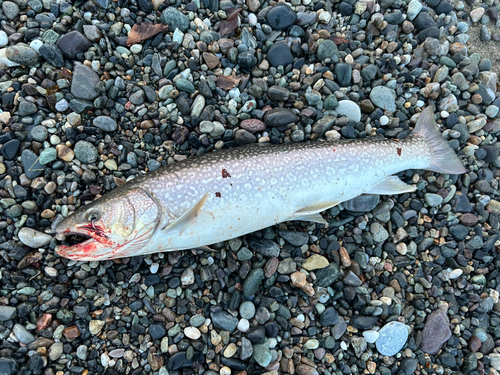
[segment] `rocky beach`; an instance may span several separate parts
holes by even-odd
[[[500,176],[500,95],[497,91],[500,56],[499,1],[413,0],[292,0],[288,2],[249,0],[104,0],[67,2],[63,0],[9,0],[0,2],[0,375],[141,374],[271,375],[432,374],[497,375],[500,371],[500,196],[498,188]],[[390,196],[364,195],[322,213],[329,225],[292,221],[212,246],[215,251],[180,251],[97,262],[80,262],[59,257],[53,250],[62,241],[51,231],[54,223],[127,181],[166,165],[220,150],[256,143],[321,142],[377,136],[398,140],[410,134],[422,109],[432,106],[443,135],[462,160],[468,172],[459,176],[410,169],[397,175],[405,182],[417,186],[416,192]]]

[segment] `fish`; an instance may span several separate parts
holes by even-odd
[[[177,162],[137,177],[114,189],[60,221],[54,228],[59,238],[76,235],[86,239],[71,245],[58,245],[54,251],[62,257],[82,261],[98,261],[163,252],[202,248],[288,221],[307,221],[327,225],[327,221],[321,216],[322,212],[362,194],[390,195],[415,192],[416,187],[405,183],[394,174],[410,169],[425,170],[446,174],[460,174],[466,171],[461,161],[446,139],[442,137],[431,107],[427,107],[419,115],[414,129],[405,139],[391,139],[375,136],[362,139],[331,141],[320,140],[308,142],[261,146],[257,145],[242,146],[214,152]]]

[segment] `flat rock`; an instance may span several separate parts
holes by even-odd
[[[168,7],[163,11],[160,19],[163,24],[168,26],[169,31],[173,32],[177,28],[183,32],[186,32],[189,28],[189,22],[190,24],[189,18],[180,11],[172,7]]]
[[[93,45],[84,35],[77,31],[72,31],[64,35],[59,38],[56,43],[59,48],[64,56],[69,59],[74,60],[77,54],[86,51]]]
[[[374,105],[384,110],[387,110],[394,113],[396,109],[395,98],[393,91],[387,87],[383,86],[377,86],[372,89],[369,96]]]
[[[36,65],[38,61],[39,56],[38,52],[31,47],[27,45],[22,43],[17,44],[12,46],[7,47],[6,52],[5,50],[5,55],[9,60],[21,65],[32,66]]]
[[[442,345],[448,341],[452,334],[449,325],[449,320],[446,314],[448,307],[447,305],[443,305],[442,307],[428,316],[422,333],[422,344],[421,348],[423,352],[432,355],[434,355],[438,353]]]
[[[343,100],[338,103],[338,105],[335,110],[339,116],[345,116],[350,120],[356,122],[362,121],[361,120],[361,112],[360,108],[358,104],[350,100]]]
[[[49,244],[52,239],[52,236],[35,230],[27,227],[24,227],[19,230],[18,236],[21,242],[27,246],[34,248],[39,248]]]
[[[400,322],[394,321],[383,326],[379,331],[379,336],[376,342],[376,346],[379,353],[385,356],[393,356],[397,354],[404,346],[408,338],[408,330],[406,325]]]
[[[75,98],[88,101],[94,100],[99,94],[95,89],[96,84],[100,81],[99,77],[93,70],[86,66],[81,64],[75,66],[75,69],[73,75],[71,87],[71,93]]]
[[[288,124],[297,122],[299,119],[290,109],[282,108],[275,108],[268,111],[264,114],[264,121],[268,126],[275,127],[279,127],[284,125],[288,125]]]
[[[294,24],[297,18],[296,14],[287,4],[279,3],[271,8],[271,10],[267,13],[266,18],[268,22],[269,26],[271,26],[273,30],[283,30],[289,27]]]
[[[293,57],[291,52],[287,44],[283,43],[276,43],[269,49],[266,58],[269,63],[274,67],[285,66],[293,62]]]

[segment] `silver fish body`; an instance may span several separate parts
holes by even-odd
[[[439,133],[431,109],[421,114],[414,133],[402,140],[392,140],[376,137],[359,140],[332,142],[323,141],[273,146],[247,146],[208,154],[171,165],[137,178],[81,209],[58,225],[56,232],[84,234],[93,238],[90,248],[77,245],[69,247],[63,246],[58,249],[59,255],[78,260],[101,260],[159,252],[197,248],[230,239],[290,220],[306,220],[325,223],[319,213],[331,207],[365,193],[382,194],[394,194],[414,191],[415,187],[406,184],[391,175],[407,169],[425,169],[448,173],[463,173],[465,169],[453,151]],[[79,225],[89,229],[89,222],[100,230],[99,234],[78,231]],[[107,217],[103,211],[117,211],[119,216]],[[98,242],[102,234],[108,241]],[[89,221],[89,214],[99,212],[94,216]],[[122,232],[118,238],[115,232]]]

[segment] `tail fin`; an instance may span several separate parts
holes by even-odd
[[[449,144],[447,140],[443,139],[438,126],[435,120],[433,111],[431,107],[426,107],[421,113],[418,118],[416,126],[413,133],[423,137],[427,142],[431,149],[432,155],[432,159],[430,165],[425,169],[440,173],[453,174],[463,174],[466,170],[463,165],[463,164]]]

